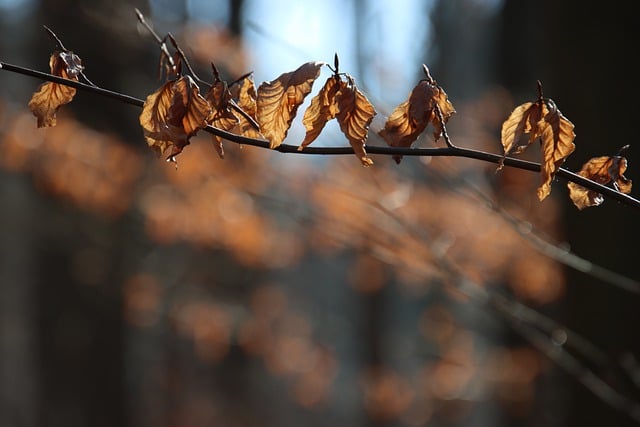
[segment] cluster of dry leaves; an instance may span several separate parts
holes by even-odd
[[[249,138],[268,141],[272,150],[283,143],[300,106],[311,92],[323,66],[327,66],[333,73],[313,98],[302,119],[307,132],[298,149],[302,151],[318,137],[328,121],[336,119],[355,154],[365,167],[373,164],[365,149],[369,128],[376,111],[365,95],[358,89],[352,76],[340,72],[337,54],[332,67],[324,62],[306,62],[295,70],[282,74],[274,80],[262,83],[256,88],[250,73],[229,85],[221,79],[212,63],[214,80],[210,85],[195,76],[180,49],[171,57],[167,56],[164,43],[160,62],[165,71],[165,82],[145,100],[139,119],[147,144],[159,155],[173,162],[199,131],[209,126]],[[540,141],[542,151],[541,182],[536,195],[541,201],[549,195],[555,174],[575,148],[574,126],[559,110],[553,100],[543,97],[541,85],[538,81],[538,100],[518,105],[502,125],[501,140],[504,152],[503,161],[506,156],[521,153],[536,140]],[[406,100],[395,108],[378,134],[390,147],[411,147],[429,124],[433,125],[435,142],[445,133],[445,125],[456,111],[444,91],[430,75],[427,67],[423,66],[425,76],[413,89]],[[33,96],[28,106],[38,120],[38,127],[55,126],[57,108],[73,100],[76,89],[58,83],[45,82]],[[623,176],[628,163],[624,157],[618,155],[591,158],[578,174],[605,185],[611,183],[617,191],[629,194],[632,182]],[[64,49],[53,53],[50,59],[51,74],[76,81],[83,70],[80,58],[71,51]],[[571,200],[580,209],[601,204],[604,196],[574,183],[568,183]],[[220,156],[224,156],[221,136],[213,135],[213,142]],[[183,73],[183,60],[191,73]],[[520,141],[525,133],[530,135],[525,142]],[[209,86],[202,96],[201,85]],[[401,160],[401,155],[393,155],[398,164]]]

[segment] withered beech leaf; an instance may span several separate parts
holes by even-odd
[[[207,123],[212,126],[223,130],[228,131],[235,127],[238,123],[238,119],[231,110],[229,102],[232,96],[225,82],[219,80],[214,82],[210,89],[205,96],[211,108],[211,113],[207,119]],[[212,135],[212,139],[218,155],[222,158],[224,157],[224,150],[222,144],[222,138],[216,135]]]
[[[520,154],[530,144],[537,138],[540,137],[540,132],[537,126],[543,115],[543,110],[548,111],[544,103],[540,102],[527,102],[516,107],[502,125],[501,136],[501,140],[504,151],[504,156],[511,154]],[[530,133],[530,137],[525,144],[517,145],[524,133]]]
[[[76,89],[71,87],[52,82],[44,82],[33,95],[28,105],[33,114],[37,119],[37,127],[51,127],[56,125],[56,114],[59,107],[72,101],[76,93]],[[77,55],[70,51],[55,52],[51,55],[49,63],[51,74],[71,80],[78,81],[78,75],[82,73],[83,68],[81,60]]]
[[[632,182],[623,175],[627,168],[627,162],[626,158],[619,156],[602,156],[593,158],[584,164],[578,174],[593,181],[606,185],[612,182],[615,189],[623,193],[628,194],[631,192]],[[567,184],[569,191],[569,196],[576,207],[580,210],[588,207],[597,206],[603,203],[604,199],[603,195],[573,182]]]
[[[388,118],[383,129],[377,133],[392,147],[410,147],[431,121],[434,128],[434,137],[436,141],[441,137],[443,128],[435,109],[436,104],[440,109],[445,123],[456,112],[443,89],[427,80],[421,80],[412,90],[407,100],[397,106]],[[402,156],[394,156],[395,162],[400,163]]]
[[[372,165],[373,161],[368,157],[365,148],[365,143],[367,139],[369,126],[376,112],[373,106],[362,92],[359,91],[351,77],[349,77],[347,82],[340,80],[340,93],[338,96],[338,111],[336,117],[341,130],[350,142],[355,154],[361,161],[364,166]]]
[[[265,138],[270,141],[270,148],[277,148],[285,138],[299,106],[311,91],[314,81],[318,78],[323,62],[307,62],[294,71],[282,74],[276,80],[261,83],[257,91],[257,121]]]
[[[504,151],[503,159],[510,154],[518,154],[522,152],[532,143],[539,138],[541,142],[543,161],[541,165],[541,175],[542,183],[536,191],[540,202],[549,195],[551,190],[551,183],[557,170],[576,147],[573,141],[575,139],[574,126],[560,111],[552,100],[547,99],[524,103],[514,109],[507,120],[502,124],[501,139]],[[529,134],[528,140],[524,143],[520,143],[520,139],[525,134]],[[503,167],[503,162],[499,163],[498,170]]]
[[[181,152],[185,146],[189,144],[189,139],[207,125],[206,119],[211,115],[211,108],[209,104],[199,93],[199,88],[190,76],[182,76],[177,80],[168,82],[146,98],[139,120],[148,144],[157,154],[166,156],[168,160],[174,160],[175,156]]]
[[[575,145],[573,141],[575,138],[574,125],[552,104],[549,112],[544,115],[541,122],[542,132],[541,136],[543,160],[541,167],[541,171],[542,183],[537,190],[537,194],[540,201],[547,197],[551,191],[551,183],[556,172],[564,162],[569,155],[575,150]]]
[[[312,143],[318,136],[328,121],[335,118],[338,112],[338,107],[337,96],[339,95],[341,87],[339,78],[331,75],[327,80],[317,95],[313,97],[309,106],[305,111],[302,122],[306,129],[306,134],[304,139],[299,148],[300,150]]]
[[[255,121],[256,121],[257,104],[256,106],[257,93],[253,79],[251,75],[248,75],[241,80],[239,84],[233,85],[231,90],[232,96],[236,101],[237,105]],[[234,127],[233,132],[250,138],[260,139],[264,139],[264,137],[245,117],[240,114],[236,114],[238,121],[237,125]]]

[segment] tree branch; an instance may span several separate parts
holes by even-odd
[[[366,149],[368,154],[414,156],[428,156],[463,157],[498,164],[502,163],[506,166],[540,173],[541,167],[540,163],[527,161],[472,149],[451,146],[439,148],[407,148],[399,147],[367,146]],[[66,79],[46,73],[0,61],[0,69],[64,85],[114,99],[141,108],[144,104],[143,100],[132,96],[79,82]],[[640,200],[611,188],[588,179],[561,167],[556,173],[556,175],[591,190],[631,207],[640,208]],[[299,150],[297,145],[282,144],[273,150],[283,153],[317,155],[354,155],[352,147],[309,147]],[[207,132],[238,144],[254,146],[269,149],[270,143],[266,140],[250,138],[225,131],[208,125],[204,130]]]

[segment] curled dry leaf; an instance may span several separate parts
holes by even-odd
[[[593,158],[583,165],[578,174],[593,181],[606,185],[612,182],[615,189],[623,193],[628,194],[631,192],[632,182],[623,175],[627,168],[627,162],[626,158],[619,156],[603,156]],[[592,190],[587,189],[573,182],[568,182],[568,188],[570,197],[576,207],[581,210],[587,207],[597,206],[603,203],[604,199],[603,195]]]
[[[302,122],[306,129],[306,134],[304,139],[299,148],[301,150],[310,144],[317,138],[328,121],[335,118],[338,112],[338,106],[337,97],[340,92],[341,86],[341,81],[339,77],[331,76],[327,80],[317,95],[313,97],[308,108],[305,111]]]
[[[177,80],[168,82],[146,98],[139,120],[148,144],[157,154],[166,156],[168,160],[174,160],[175,156],[181,152],[185,146],[189,144],[189,139],[208,124],[206,120],[210,117],[212,110],[209,104],[199,93],[199,88],[190,76],[183,76]]]
[[[368,166],[373,164],[372,160],[368,158],[365,149],[365,144],[367,139],[369,126],[376,112],[373,106],[362,92],[359,91],[350,77],[348,82],[341,81],[340,95],[338,98],[338,112],[336,117],[341,130],[350,142],[355,154],[361,161],[364,166]]]
[[[540,202],[549,195],[551,190],[551,183],[555,174],[558,169],[575,148],[573,141],[575,137],[574,126],[560,111],[551,100],[540,100],[533,103],[529,102],[516,107],[506,121],[502,124],[501,139],[504,150],[503,158],[510,154],[518,154],[524,151],[531,143],[540,137],[543,160],[541,167],[541,174],[542,182],[537,192]],[[522,144],[519,143],[523,134],[529,134],[528,141]],[[497,169],[502,169],[502,161]]]
[[[272,149],[278,147],[283,141],[295,116],[299,106],[311,91],[314,81],[318,78],[323,62],[307,62],[294,71],[282,74],[277,79],[270,82],[263,82],[259,87],[257,93],[257,121],[264,136],[269,142]]]
[[[256,101],[257,97],[257,93],[253,79],[251,75],[248,75],[241,80],[239,84],[233,85],[231,90],[232,96],[236,101],[237,105],[255,121],[256,121],[257,107]],[[236,127],[234,127],[233,132],[250,138],[259,139],[264,139],[264,136],[242,115],[238,114],[237,116],[238,122]]]
[[[229,131],[238,124],[238,119],[231,110],[230,103],[232,96],[225,82],[218,79],[211,87],[205,96],[211,108],[211,113],[207,119],[207,123],[212,126],[227,131]],[[224,156],[224,152],[222,144],[222,138],[216,135],[212,135],[212,139],[217,152],[222,159]]]
[[[541,138],[543,158],[544,160],[541,166],[542,183],[537,192],[540,202],[549,195],[551,191],[551,183],[556,172],[564,162],[569,155],[575,150],[575,145],[573,141],[575,137],[574,126],[569,120],[565,118],[557,108],[553,105],[550,112],[543,116],[543,120],[546,125],[544,126]]]
[[[421,80],[412,90],[407,100],[397,106],[388,118],[383,129],[378,132],[388,145],[394,147],[410,147],[431,121],[434,128],[434,137],[436,141],[441,137],[443,128],[436,111],[435,106],[439,107],[445,123],[456,112],[443,89],[430,80]],[[402,156],[393,156],[394,160],[398,163],[402,160]]]
[[[527,102],[515,108],[502,126],[501,133],[501,140],[504,151],[504,156],[521,153],[530,144],[542,135],[537,125],[541,120],[543,111],[547,107],[542,103]],[[517,145],[524,133],[529,133],[530,137],[525,144]]]
[[[365,95],[360,92],[355,85],[352,77],[347,76],[347,81],[343,81],[337,76],[331,76],[317,95],[313,98],[303,117],[303,122],[307,131],[304,139],[299,148],[300,151],[315,140],[329,120],[336,118],[339,123],[340,129],[350,142],[355,154],[366,167],[374,163],[367,155],[365,147],[369,126],[376,113],[374,108]]]
[[[72,101],[77,89],[72,87],[52,82],[47,82],[40,85],[39,90],[34,93],[28,105],[35,117],[37,118],[37,127],[51,127],[56,125],[56,114],[59,107]],[[81,63],[81,59],[77,55],[70,51],[64,51],[60,52],[55,52],[51,55],[49,63],[51,74],[64,78],[76,81],[84,68]]]

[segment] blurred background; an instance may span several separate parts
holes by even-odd
[[[599,207],[578,211],[568,198],[565,180],[555,180],[551,196],[541,203],[536,198],[537,174],[465,159],[405,157],[398,166],[390,157],[371,156],[376,165],[364,169],[354,156],[328,157],[285,154],[225,142],[226,157],[220,160],[208,134],[198,134],[179,157],[177,167],[156,157],[147,147],[138,121],[139,109],[83,91],[59,111],[57,127],[39,129],[26,104],[41,82],[21,75],[0,72],[0,425],[9,427],[90,426],[173,427],[228,426],[533,426],[636,425],[640,419],[637,322],[640,318],[636,242],[640,236],[637,209],[609,200]],[[54,44],[41,26],[46,25],[83,60],[86,75],[99,86],[143,99],[158,87],[158,47],[134,14],[138,7],[161,35],[173,33],[201,78],[211,80],[211,61],[229,82],[252,70],[257,85],[314,59],[331,63],[338,52],[341,71],[351,74],[377,110],[367,144],[385,145],[376,133],[395,106],[406,99],[426,64],[457,110],[446,128],[455,145],[501,154],[500,126],[515,106],[536,99],[536,79],[576,128],[576,150],[564,165],[575,172],[591,157],[613,154],[630,143],[628,178],[640,182],[633,139],[638,88],[632,63],[639,22],[630,2],[598,8],[583,2],[484,0],[329,1],[191,0],[126,1],[0,0],[0,60],[46,72]],[[313,146],[345,146],[348,142],[331,122]],[[306,100],[285,142],[296,145],[305,137],[301,119]],[[430,127],[416,145],[435,147]],[[532,146],[523,158],[539,161],[539,149]],[[312,95],[331,73],[324,68]]]

